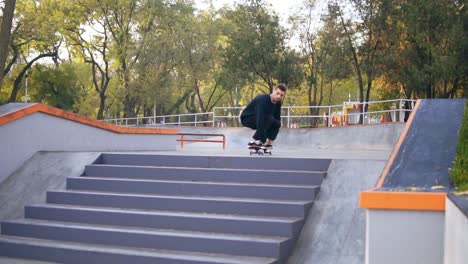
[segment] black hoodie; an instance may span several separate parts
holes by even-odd
[[[270,94],[262,94],[254,98],[246,107],[243,111],[240,116],[241,120],[247,120],[253,117],[256,117],[256,126],[258,131],[265,132],[265,120],[264,122],[266,116],[271,115],[280,122],[281,120],[281,107],[282,105],[280,101],[275,104],[273,104],[271,100]]]

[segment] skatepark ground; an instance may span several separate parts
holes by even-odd
[[[402,123],[336,128],[308,129],[282,129],[272,151],[274,157],[303,158],[328,158],[332,159],[326,178],[323,182],[318,196],[304,226],[298,242],[287,264],[319,263],[323,264],[364,263],[365,247],[365,210],[358,208],[359,192],[373,187],[378,179],[404,126]],[[44,202],[46,190],[65,189],[65,177],[79,176],[86,165],[92,163],[102,152],[37,152],[19,169],[4,181],[0,183],[0,221],[23,217],[23,208],[27,204]],[[181,128],[181,133],[221,133],[226,135],[226,149],[223,151],[221,144],[211,143],[185,143],[183,150],[179,145],[175,151],[145,152],[146,153],[161,153],[175,155],[240,156],[250,156],[246,145],[252,134],[251,130],[243,128]],[[25,261],[0,258],[0,263],[43,263],[45,262]],[[252,156],[252,158],[269,158],[269,156]]]

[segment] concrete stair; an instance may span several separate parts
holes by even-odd
[[[16,258],[63,263],[280,263],[284,263],[292,251],[308,212],[311,207],[331,161],[323,159],[296,159],[267,157],[230,157],[184,156],[136,154],[102,154],[95,163],[86,167],[82,177],[67,177],[66,190],[52,190],[47,192],[46,204],[29,205],[25,207],[25,219],[1,222],[0,257]]]

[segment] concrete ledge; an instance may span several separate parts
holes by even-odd
[[[40,112],[50,115],[70,120],[87,125],[102,129],[107,130],[111,132],[123,134],[154,134],[171,135],[175,135],[179,133],[179,129],[151,128],[133,128],[116,126],[111,124],[88,118],[84,116],[69,112],[56,108],[41,104],[30,104],[23,106],[25,104],[20,104],[24,107],[17,108],[4,114],[0,115],[0,126],[14,121],[24,117],[35,113]]]
[[[10,175],[35,153],[39,151],[130,151],[157,151],[176,150],[179,130],[175,129],[128,128],[120,127],[94,120],[58,109],[40,104],[9,104],[0,107],[0,148],[2,152],[0,160],[0,183]]]
[[[464,110],[465,100],[418,100],[416,105],[374,189],[360,192],[360,207],[366,209],[366,263],[435,263],[443,263],[445,251],[447,247],[443,240],[446,233],[446,197],[450,187],[449,172],[456,154],[457,137]]]
[[[444,264],[464,264],[468,259],[468,251],[466,250],[468,247],[468,215],[466,210],[468,207],[468,196],[456,197],[458,196],[448,195],[446,202],[445,231],[445,235],[444,239],[445,243],[444,252]]]
[[[368,209],[366,213],[366,264],[412,264],[416,263],[433,264],[438,264],[443,263],[444,253],[444,212],[435,211],[385,210]]]

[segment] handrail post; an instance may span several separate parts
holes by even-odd
[[[223,150],[225,150],[226,142],[225,137],[224,133],[222,137],[223,137]]]
[[[403,108],[404,102],[403,104],[403,99],[400,99],[399,115],[399,122],[402,122],[404,118],[403,117]]]
[[[181,145],[180,146],[182,150],[184,146],[184,136],[182,133],[181,138]]]
[[[215,117],[216,107],[213,108],[212,116],[213,120],[212,121],[212,127],[215,127]]]
[[[195,124],[194,124],[196,128],[197,126],[197,114],[195,114]]]
[[[327,107],[329,108],[328,115],[327,123],[328,127],[331,127],[331,106]]]
[[[287,116],[287,126],[289,129],[290,125],[290,107],[286,108],[288,109],[287,112],[288,113]]]

